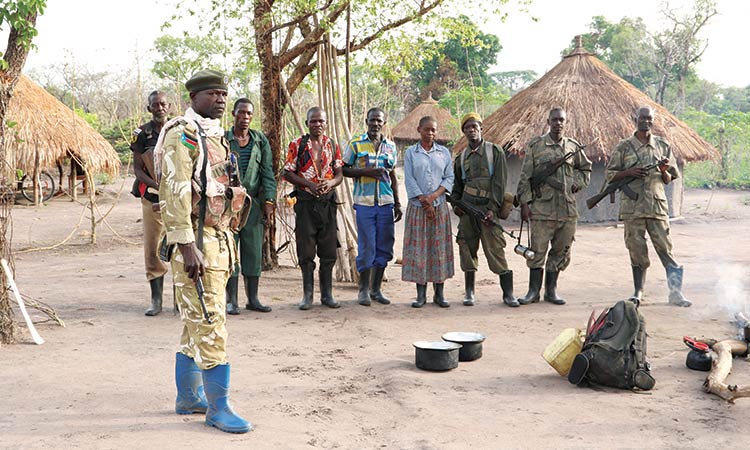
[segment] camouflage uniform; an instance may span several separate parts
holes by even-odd
[[[662,175],[659,170],[651,169],[644,178],[637,178],[627,185],[638,195],[635,201],[622,194],[621,199],[619,218],[624,221],[624,237],[626,246],[629,252],[635,290],[632,298],[641,301],[643,294],[647,269],[650,265],[646,240],[647,232],[666,272],[669,292],[669,303],[684,307],[690,307],[692,303],[683,296],[682,291],[683,268],[675,260],[672,253],[673,244],[669,235],[668,207]],[[668,143],[660,137],[651,135],[647,143],[643,144],[634,135],[618,143],[607,167],[607,180],[610,181],[617,173],[632,167],[644,167],[666,158],[669,165],[668,173],[673,180],[679,177],[676,161]]]
[[[223,197],[209,197],[208,213],[214,220],[207,218],[203,236],[203,251],[205,273],[203,277],[204,291],[204,302],[209,313],[213,313],[213,323],[209,324],[204,319],[195,285],[186,272],[182,254],[176,250],[171,262],[175,286],[175,296],[184,325],[179,351],[193,360],[201,370],[207,370],[226,363],[226,343],[227,339],[224,290],[236,259],[236,246],[232,231],[228,228],[230,208],[223,208]],[[181,121],[166,131],[163,147],[164,151],[159,196],[162,215],[169,244],[188,243],[195,242],[198,224],[198,202],[200,195],[196,190],[197,184],[194,174],[199,154],[197,133],[194,124]],[[210,170],[217,182],[226,183],[222,179],[229,150],[227,142],[222,135],[207,137]]]
[[[650,265],[645,235],[647,231],[664,268],[679,267],[672,254],[672,242],[669,235],[668,208],[664,184],[660,171],[652,169],[645,178],[635,180],[628,185],[638,196],[635,201],[624,195],[620,195],[620,207],[619,218],[624,221],[625,244],[630,254],[631,265],[647,269]],[[616,147],[607,166],[607,182],[619,172],[632,167],[646,166],[664,158],[668,158],[670,167],[668,172],[674,180],[679,177],[675,159],[667,142],[661,138],[652,135],[648,143],[643,145],[634,135],[621,141]]]
[[[556,272],[564,270],[570,264],[570,252],[576,229],[578,214],[575,196],[571,189],[574,183],[582,190],[590,183],[591,162],[582,151],[570,158],[540,187],[541,195],[537,198],[531,188],[529,180],[538,166],[562,157],[579,149],[582,145],[570,138],[563,137],[560,143],[555,143],[548,134],[532,139],[527,145],[517,192],[518,199],[521,204],[531,203],[531,247],[535,254],[535,258],[527,261],[528,268],[533,269],[545,267],[546,256],[546,272]],[[551,243],[551,247],[547,256],[547,250]]]
[[[454,162],[454,172],[455,176],[451,199],[462,200],[475,206],[482,211],[492,210],[494,217],[498,219],[502,205],[507,177],[507,169],[505,153],[494,144],[484,141],[473,152],[467,148],[465,158],[459,153]],[[476,272],[478,265],[477,251],[480,241],[490,269],[494,273],[500,275],[510,272],[504,251],[506,244],[503,234],[498,227],[483,225],[480,220],[469,214],[465,214],[460,217],[456,241],[459,246],[460,262],[461,270],[465,272]],[[493,152],[493,172],[490,176],[487,153],[488,148]]]

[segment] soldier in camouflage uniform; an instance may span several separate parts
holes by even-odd
[[[513,273],[509,268],[504,252],[506,244],[502,231],[491,223],[493,218],[499,218],[504,199],[507,176],[507,168],[505,152],[492,143],[482,139],[482,120],[478,113],[469,113],[461,120],[461,128],[468,141],[468,146],[455,158],[454,165],[455,178],[451,195],[451,200],[462,200],[487,213],[484,221],[464,212],[458,206],[454,206],[454,211],[460,218],[458,229],[457,242],[459,246],[460,264],[465,276],[465,292],[464,305],[471,306],[475,304],[475,276],[478,265],[477,249],[481,243],[491,271],[498,275],[503,293],[503,303],[516,308],[519,304],[513,293]]]
[[[637,195],[637,199],[633,200],[624,195],[620,195],[620,207],[619,218],[624,221],[624,235],[625,243],[630,255],[634,285],[633,299],[642,300],[647,268],[650,264],[646,239],[647,232],[666,272],[669,291],[669,303],[677,306],[690,307],[692,303],[683,296],[682,291],[683,268],[676,262],[672,253],[673,244],[669,235],[668,208],[664,185],[679,177],[675,159],[668,143],[662,138],[651,134],[655,110],[646,106],[639,109],[636,120],[637,130],[634,135],[619,142],[614,151],[607,167],[607,181],[615,181],[632,176],[636,179],[628,185]],[[655,170],[648,171],[643,167],[667,159]]]
[[[522,220],[530,222],[531,248],[535,253],[535,258],[527,261],[527,265],[530,269],[529,290],[525,297],[518,300],[521,305],[539,302],[542,282],[546,268],[545,291],[544,300],[559,305],[565,304],[564,300],[557,295],[556,290],[559,273],[569,265],[571,248],[574,238],[578,216],[575,193],[585,188],[590,182],[591,162],[581,150],[581,144],[570,138],[563,136],[567,113],[561,108],[553,108],[550,112],[547,121],[550,129],[548,134],[534,138],[527,145],[517,192],[517,196],[522,208]],[[560,159],[571,153],[576,153],[564,162],[560,168],[546,178],[536,193],[531,187],[530,179],[542,165]]]
[[[229,371],[226,354],[227,337],[224,290],[236,256],[236,248],[233,236],[240,224],[237,220],[237,202],[248,204],[243,187],[230,187],[226,171],[229,149],[220,121],[226,107],[227,85],[226,78],[222,73],[211,70],[201,70],[184,84],[190,93],[191,106],[184,115],[167,123],[162,131],[155,152],[156,173],[161,173],[159,194],[161,211],[166,230],[167,243],[178,247],[171,259],[175,288],[175,295],[183,323],[180,351],[177,355],[175,372],[177,391],[176,412],[180,414],[206,413],[206,423],[227,432],[242,433],[249,431],[253,426],[234,412],[228,403]],[[201,231],[200,196],[205,196],[206,207]],[[201,280],[204,292],[201,300],[198,291]],[[211,320],[204,318],[202,301]]]

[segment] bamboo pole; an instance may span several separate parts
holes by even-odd
[[[282,77],[280,80],[280,84],[288,106],[292,114],[295,123],[301,135],[304,135],[306,131],[301,120],[292,98],[287,89],[286,82]]]
[[[346,88],[347,122],[347,126],[350,131],[352,130],[352,109],[350,69],[350,60],[351,26],[351,5],[350,2],[347,6],[347,15],[346,38],[345,74]]]

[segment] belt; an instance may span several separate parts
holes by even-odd
[[[469,195],[476,197],[486,198],[490,198],[490,193],[491,192],[480,189],[468,186],[464,187],[464,192]]]

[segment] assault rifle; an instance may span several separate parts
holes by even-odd
[[[610,203],[614,203],[615,199],[615,194],[619,189],[625,195],[632,200],[638,200],[638,194],[630,188],[629,184],[638,178],[636,177],[626,177],[615,181],[610,181],[600,193],[589,198],[586,202],[588,209],[592,209],[594,207],[605,197],[609,195],[610,197]],[[664,164],[668,163],[669,160],[665,158],[643,167],[647,172]]]
[[[473,205],[463,200],[453,199],[448,195],[448,200],[453,206],[458,208],[474,217],[481,222],[486,222],[485,220],[486,212],[485,212]],[[508,232],[500,223],[497,218],[493,217],[491,221],[490,221],[492,225],[498,227],[501,231],[514,239],[519,239],[513,232]]]
[[[530,185],[535,197],[541,197],[541,187],[545,182],[554,188],[561,191],[564,189],[563,185],[556,180],[547,179],[552,175],[569,159],[578,153],[586,149],[586,145],[582,145],[574,152],[569,153],[553,161],[547,162],[541,165],[539,169],[535,171],[529,179]]]

